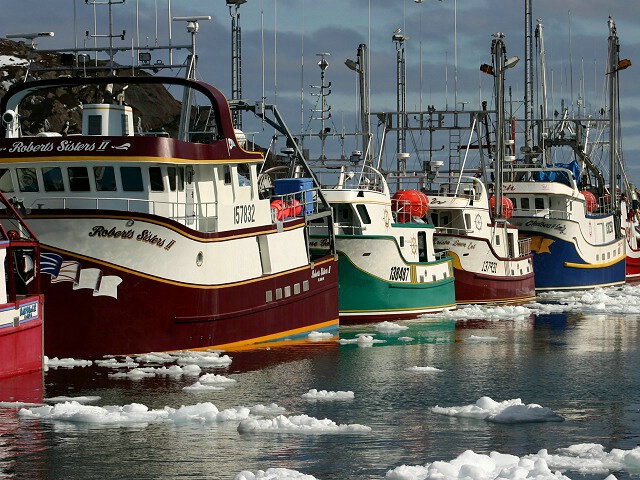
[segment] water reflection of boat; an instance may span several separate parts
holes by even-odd
[[[0,277],[4,279],[0,283],[0,380],[10,377],[15,377],[0,384],[0,401],[14,395],[14,390],[20,391],[22,385],[30,374],[42,375],[43,361],[43,297],[40,292],[40,282],[39,243],[16,210],[4,195],[0,194]]]
[[[0,378],[0,402],[37,403],[42,403],[44,394],[44,377],[43,368],[38,369],[30,372],[3,378]]]

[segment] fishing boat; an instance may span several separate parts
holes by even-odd
[[[452,257],[456,304],[507,303],[524,303],[535,299],[534,273],[528,238],[519,239],[519,230],[509,222],[510,212],[505,208],[495,208],[495,193],[489,192],[482,178],[488,175],[488,162],[485,157],[495,150],[505,152],[506,148],[503,136],[497,135],[495,148],[487,145],[486,134],[482,133],[492,112],[484,110],[438,110],[432,105],[425,111],[404,111],[403,107],[394,112],[379,112],[374,114],[382,131],[374,137],[385,139],[395,136],[398,141],[396,149],[396,168],[389,171],[385,178],[399,191],[405,189],[427,194],[429,207],[417,218],[434,227],[433,248],[437,253]],[[433,154],[445,148],[434,148],[441,140],[448,143],[448,155],[441,160]],[[498,52],[494,51],[496,62],[505,62],[504,48]],[[378,162],[383,157],[385,146],[382,142],[378,155]],[[499,166],[504,160],[502,155],[493,162]],[[412,145],[411,151],[406,151],[406,143]],[[498,202],[509,202],[503,196]],[[501,86],[504,80],[496,78]],[[398,97],[405,96],[401,90]]]
[[[626,282],[633,283],[640,281],[640,222],[638,218],[638,209],[640,205],[640,201],[637,190],[634,185],[629,185],[628,191],[629,195],[621,199],[621,204],[620,208],[621,216],[621,226],[622,232],[626,240]]]
[[[511,212],[509,202],[503,201],[502,218],[495,217],[495,196],[489,197],[485,184],[476,177],[461,176],[458,182],[440,184],[436,194],[430,194],[430,218],[436,229],[434,242],[437,249],[446,251],[454,258],[454,274],[456,281],[456,303],[461,304],[503,303],[508,304],[526,303],[535,299],[535,288],[532,255],[530,251],[530,237],[519,238],[519,229],[509,223]]]
[[[405,319],[456,307],[452,258],[444,252],[436,252],[434,245],[434,226],[422,220],[428,209],[428,197],[416,190],[397,191],[392,195],[384,175],[370,165],[332,165],[313,168],[322,183],[322,191],[333,212],[335,240],[339,261],[339,307],[341,324],[352,324],[389,319]],[[324,225],[318,225],[321,231],[315,231],[312,223],[310,242],[310,249],[321,251],[330,247]]]
[[[0,286],[0,392],[5,397],[0,399],[24,398],[23,387],[26,381],[31,386],[31,379],[42,380],[43,357],[43,296],[40,291],[40,272],[39,243],[31,230],[25,223],[14,206],[4,195],[0,194],[0,264],[2,271]]]
[[[228,100],[216,87],[194,78],[196,54],[193,47],[187,77],[154,76],[136,68],[135,75],[111,61],[106,75],[76,75],[15,85],[1,100],[3,137],[0,141],[0,190],[20,199],[27,223],[40,239],[42,252],[43,291],[47,299],[48,325],[44,342],[45,355],[95,359],[103,356],[190,349],[237,349],[261,343],[305,338],[310,332],[338,333],[338,265],[330,232],[330,249],[316,256],[307,249],[308,222],[331,213],[319,212],[322,196],[301,154],[287,158],[277,177],[268,173],[263,150],[251,150],[244,134],[234,128]],[[25,121],[34,105],[55,108],[59,103],[41,101],[52,95],[65,99],[65,108],[82,112],[77,125],[63,131],[36,131]],[[140,115],[141,103],[150,98],[161,98],[160,104],[175,104],[180,112],[162,127],[149,130]],[[264,103],[246,108],[277,129],[287,131],[275,106]],[[197,29],[197,19],[187,19],[194,46]]]
[[[608,77],[610,92],[609,118],[594,119],[572,117],[567,107],[552,120],[546,113],[546,99],[542,103],[542,121],[536,121],[540,141],[534,146],[526,141],[524,147],[525,157],[504,171],[502,181],[502,193],[513,202],[512,222],[520,227],[521,232],[531,237],[531,247],[534,252],[534,268],[537,291],[583,289],[625,283],[626,244],[619,220],[619,195],[607,193],[615,190],[618,181],[616,156],[618,142],[615,121],[617,106],[617,78],[621,63],[618,57],[619,47],[614,22],[610,21]],[[591,130],[599,131],[603,139],[607,128],[609,135],[608,142],[588,142]],[[604,143],[608,144],[609,167],[607,173],[600,160]],[[544,72],[544,51],[541,50],[541,71]],[[537,36],[542,37],[542,26],[539,22]]]

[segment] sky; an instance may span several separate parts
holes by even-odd
[[[263,97],[278,106],[292,132],[318,133],[321,124],[313,110],[319,108],[310,85],[320,85],[319,53],[329,53],[326,80],[332,83],[329,101],[332,117],[328,124],[333,132],[353,132],[357,127],[357,76],[343,64],[346,59],[355,59],[359,43],[368,44],[370,59],[371,112],[396,110],[396,48],[391,36],[398,27],[406,37],[407,88],[406,103],[408,110],[459,108],[479,109],[482,99],[491,102],[492,78],[479,72],[481,63],[491,63],[491,42],[493,33],[503,32],[508,56],[524,57],[524,0],[478,0],[471,2],[452,0],[321,0],[248,0],[238,8],[242,33],[242,96],[251,104]],[[608,33],[607,20],[610,15],[616,23],[621,46],[620,57],[630,59],[633,65],[620,75],[623,154],[631,180],[640,183],[640,135],[638,127],[639,94],[635,87],[640,80],[640,67],[635,66],[640,50],[640,2],[589,0],[532,0],[534,29],[538,18],[542,21],[554,110],[563,99],[566,105],[577,105],[580,96],[588,111],[597,111],[606,102],[603,93]],[[202,20],[196,38],[200,78],[217,86],[229,97],[231,88],[231,12],[223,0],[129,0],[112,6],[114,34],[126,30],[125,40],[113,39],[116,46],[168,44],[169,6],[172,16],[210,15],[212,20]],[[56,36],[39,39],[38,49],[55,49],[87,44],[107,45],[105,38],[85,37],[86,32],[108,35],[108,6],[87,4],[81,0],[3,0],[0,35],[54,30]],[[523,61],[506,75],[507,88],[512,88],[510,109],[521,119],[524,77]],[[171,44],[190,44],[183,22],[171,22]],[[248,134],[269,138],[271,133],[264,125],[252,126]],[[92,27],[95,8],[98,28]]]
[[[317,418],[304,414],[292,414],[276,403],[237,406],[221,410],[212,402],[186,402],[180,407],[167,405],[161,408],[152,408],[140,403],[101,406],[102,400],[100,396],[62,396],[43,399],[43,404],[22,404],[15,402],[0,402],[0,408],[15,408],[22,421],[40,421],[58,425],[85,425],[96,429],[134,426],[145,429],[161,424],[184,425],[222,425],[236,429],[239,435],[369,435],[372,430],[366,423],[339,423],[330,418]],[[464,477],[470,480],[519,480],[526,479],[547,480],[567,480],[588,475],[592,478],[615,480],[614,472],[628,476],[637,473],[640,448],[608,450],[600,443],[583,443],[552,450],[544,449],[519,456],[497,451],[482,453],[467,450],[452,458],[445,458],[429,463],[410,465],[391,465],[384,478],[391,480],[451,480]],[[188,395],[211,390],[222,390],[236,387],[238,380],[217,373],[202,373],[203,368],[228,367],[234,360],[223,352],[184,352],[180,353],[153,353],[132,357],[108,358],[95,363],[108,369],[110,378],[134,381],[155,376],[170,379],[190,379],[182,390]],[[494,321],[512,320],[538,313],[579,310],[583,312],[640,313],[640,295],[633,286],[627,285],[584,292],[554,292],[539,299],[555,303],[534,302],[520,306],[471,306],[435,315],[459,320],[483,318]],[[433,414],[496,423],[507,423],[514,426],[527,423],[564,422],[563,416],[543,405],[523,402],[520,398],[500,399],[483,396],[470,403],[459,405],[434,405],[430,407]],[[375,341],[385,342],[375,336],[387,338],[393,334],[409,344],[413,339],[403,336],[406,325],[387,321],[371,325],[371,333],[341,335],[340,343],[356,343],[359,348],[370,348]],[[233,480],[323,480],[303,472],[280,467],[275,464],[266,470],[244,470],[236,473]],[[352,391],[328,391],[313,388],[299,395],[308,402],[351,402],[358,396]],[[90,360],[46,358],[46,368],[84,368],[92,364]],[[435,365],[416,365],[406,368],[410,375],[446,375],[447,371]],[[465,342],[489,343],[499,340],[488,333],[466,337]],[[315,334],[312,339],[322,340],[322,335]]]

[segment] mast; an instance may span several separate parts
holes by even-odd
[[[240,5],[244,4],[248,0],[226,0],[231,18],[231,55],[232,59],[231,76],[231,100],[238,102],[242,97],[242,59],[240,17],[239,10]],[[242,129],[242,109],[233,108],[232,111],[232,116],[235,128]]]
[[[504,42],[504,34],[499,32],[494,35],[491,51],[493,58],[493,67],[486,68],[485,66],[481,67],[482,71],[493,74],[495,82],[496,104],[496,156],[494,161],[495,183],[494,193],[495,197],[495,209],[494,218],[498,219],[503,218],[502,205],[502,185],[503,181],[502,174],[503,165],[505,161],[506,142],[505,139],[506,119],[505,110],[504,75],[506,70],[516,65],[519,59],[516,57],[506,58],[506,48]]]
[[[409,38],[402,34],[399,28],[393,34],[392,39],[396,45],[397,55],[397,144],[396,149],[397,165],[397,169],[400,174],[406,170],[406,163],[408,156],[406,152],[406,73],[405,50],[404,42]],[[397,190],[401,189],[401,181],[399,176],[397,186]]]
[[[538,145],[543,146],[543,163],[545,166],[548,157],[547,153],[544,149],[545,134],[548,128],[547,124],[548,120],[547,80],[546,79],[546,53],[544,45],[543,28],[542,20],[538,19],[537,22],[536,32],[535,34],[539,41],[538,46],[539,50],[540,74],[540,86],[542,98],[541,103],[541,123],[538,130]]]
[[[532,26],[532,0],[525,0],[525,67],[524,71],[525,79],[525,94],[524,98],[525,108],[525,117],[524,124],[525,142],[526,151],[531,154],[533,145],[532,136],[533,102],[533,49]]]
[[[366,44],[359,44],[357,51],[357,61],[347,59],[344,64],[350,69],[354,71],[358,74],[359,86],[360,114],[360,119],[362,131],[362,152],[365,157],[365,161],[371,160],[370,145],[370,133],[371,131],[369,115],[369,108],[367,92],[367,48]]]

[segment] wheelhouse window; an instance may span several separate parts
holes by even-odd
[[[150,187],[151,191],[161,192],[164,191],[164,186],[162,172],[160,167],[149,167],[149,175]]]
[[[94,168],[94,172],[96,191],[116,191],[116,181],[114,167],[110,166],[98,166]]]
[[[528,210],[530,207],[529,197],[522,197],[520,201],[521,208],[524,210]]]
[[[5,192],[5,193],[14,191],[13,182],[11,176],[10,170],[6,168],[0,168],[0,191]]]
[[[90,191],[90,185],[88,176],[88,172],[86,167],[68,167],[67,171],[69,179],[69,186],[71,191]]]
[[[171,191],[176,191],[176,189],[180,191],[184,191],[185,175],[184,167],[168,167],[167,170],[168,173],[169,187]]]
[[[39,187],[35,168],[18,168],[17,171],[19,188],[21,192],[35,192],[39,191]]]
[[[231,170],[229,165],[224,165],[223,167],[224,183],[228,185],[229,184],[231,184]]]
[[[428,244],[427,239],[426,232],[418,232],[418,244],[419,262],[428,262],[428,250],[427,248]]]
[[[537,210],[541,210],[545,209],[545,205],[544,198],[540,197],[536,197],[534,200],[535,204],[535,209]]]
[[[361,219],[364,224],[371,224],[371,220],[365,205],[361,204],[357,204],[357,206],[356,207]]]
[[[45,191],[49,192],[53,192],[64,191],[64,187],[63,176],[62,171],[60,167],[43,167],[42,170],[42,174],[44,186]]]
[[[168,171],[168,175],[169,187],[171,191],[175,191],[177,188],[177,171],[176,167],[168,167],[167,170]]]
[[[143,179],[141,169],[138,167],[120,167],[121,179],[122,183],[122,187],[124,191],[144,191]]]
[[[88,115],[88,135],[102,135],[102,117],[99,115]]]

